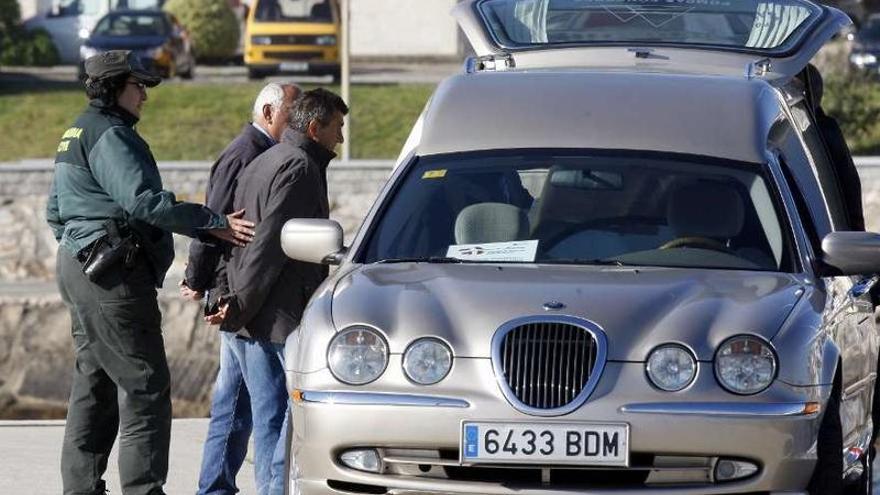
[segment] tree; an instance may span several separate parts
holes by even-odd
[[[234,55],[239,43],[239,22],[226,0],[169,0],[165,5],[165,10],[175,15],[186,28],[190,34],[197,58],[225,58]]]

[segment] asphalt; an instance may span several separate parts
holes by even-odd
[[[64,421],[0,421],[0,494],[57,495],[63,492],[60,475],[60,448],[62,444],[64,429]],[[173,421],[169,475],[165,490],[169,495],[192,494],[196,492],[203,445],[208,419],[180,419]],[[249,456],[238,477],[238,486],[242,495],[256,495],[256,490],[253,475],[253,461]],[[105,478],[111,495],[121,493],[116,463],[117,451],[114,447]]]

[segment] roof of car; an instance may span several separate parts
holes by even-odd
[[[418,149],[420,155],[495,149],[530,148],[582,148],[644,150],[693,154],[760,163],[766,161],[765,150],[768,131],[780,112],[780,104],[774,89],[763,80],[740,77],[584,70],[513,71],[467,73],[451,77],[438,87],[426,111]]]

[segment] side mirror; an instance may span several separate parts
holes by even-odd
[[[822,241],[822,262],[838,271],[842,275],[854,275],[880,272],[880,234],[869,232],[832,232],[824,237]]]
[[[282,249],[287,256],[293,259],[313,263],[339,265],[347,251],[343,246],[343,231],[341,227],[336,221],[324,219],[305,219],[296,218],[287,221],[282,228],[281,237]]]

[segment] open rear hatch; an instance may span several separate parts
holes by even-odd
[[[721,74],[741,74],[787,80],[799,73],[827,41],[852,22],[845,14],[837,9],[803,0],[465,0],[453,9],[453,13],[476,53],[475,70],[490,70],[556,68],[637,68],[641,70],[671,70],[692,73]]]

